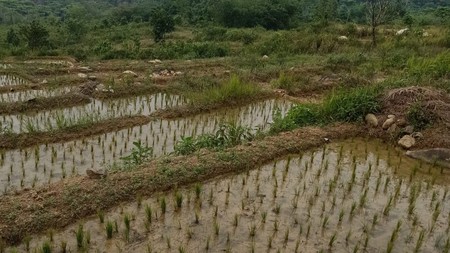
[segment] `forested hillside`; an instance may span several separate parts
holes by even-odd
[[[271,31],[299,29],[309,29],[308,35],[317,34],[318,30],[334,24],[346,24],[346,35],[356,31],[356,26],[374,26],[361,33],[361,36],[367,36],[380,25],[396,25],[402,27],[414,27],[434,25],[448,27],[450,23],[450,0],[433,0],[429,1],[409,0],[287,0],[154,0],[80,0],[0,0],[0,56],[14,55],[15,56],[28,55],[30,49],[37,55],[72,55],[81,60],[89,56],[98,56],[103,59],[118,58],[138,58],[157,57],[166,58],[189,57],[200,54],[204,57],[226,56],[230,52],[228,44],[224,46],[219,43],[202,44],[199,48],[191,47],[194,42],[186,39],[194,39],[198,41],[213,40],[220,41],[228,28],[253,28]],[[172,47],[155,49],[149,41],[161,42],[169,38],[165,36],[173,31],[177,27],[184,31],[182,40],[174,40],[177,45],[166,44],[161,47]],[[371,25],[369,3],[383,4],[387,7],[377,21]],[[232,39],[251,44],[259,35],[259,31],[241,32]],[[172,54],[173,50],[180,53]]]

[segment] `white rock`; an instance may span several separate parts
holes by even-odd
[[[346,36],[340,36],[339,35],[338,40],[343,41],[347,41],[348,39],[348,37]]]
[[[408,32],[409,30],[409,28],[405,28],[403,29],[402,29],[396,32],[396,35],[399,36],[404,34]]]
[[[79,70],[83,72],[90,72],[93,70],[89,67],[79,67]]]
[[[47,84],[48,82],[45,78],[42,82],[42,84]]]
[[[80,78],[85,79],[89,78],[87,77],[89,76],[83,73],[78,73],[77,76]]]
[[[414,146],[416,142],[414,138],[410,135],[405,135],[398,141],[398,145],[405,149],[409,149]]]
[[[373,114],[367,114],[365,118],[366,123],[372,127],[377,127],[379,123],[378,124],[378,120],[377,117]]]
[[[391,118],[389,118],[383,123],[382,127],[385,131],[386,130],[392,125],[395,123],[395,117]]]
[[[263,54],[262,59],[269,59],[269,56],[265,55],[264,56]]]
[[[125,71],[121,74],[129,75],[133,75],[131,76],[137,77],[138,76],[135,72],[128,70]]]
[[[155,60],[151,60],[148,62],[154,64],[158,64],[162,63],[162,61],[158,59],[153,59]]]

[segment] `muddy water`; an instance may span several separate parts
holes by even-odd
[[[0,86],[10,86],[23,85],[27,83],[25,80],[19,77],[11,75],[5,74],[7,75],[1,74],[0,77]]]
[[[94,100],[90,103],[86,105],[47,111],[42,111],[30,114],[6,115],[0,116],[4,123],[4,125],[8,125],[12,131],[18,133],[25,132],[29,132],[31,127],[35,131],[50,131],[58,128],[63,125],[63,120],[67,124],[72,125],[85,119],[90,118],[97,120],[120,117],[128,115],[137,115],[135,114],[147,115],[159,109],[181,105],[185,103],[185,99],[177,95],[170,95],[161,93],[156,94],[122,99],[101,101],[99,100]]]
[[[5,151],[0,158],[0,189],[6,191],[39,185],[58,180],[74,175],[84,175],[87,169],[107,167],[114,162],[120,162],[120,158],[129,154],[133,147],[133,142],[141,140],[143,144],[153,148],[153,156],[159,156],[173,152],[174,144],[184,136],[195,136],[206,133],[214,133],[223,122],[232,122],[255,129],[260,127],[265,129],[272,120],[272,113],[278,107],[283,114],[293,105],[287,101],[273,100],[255,103],[243,107],[218,111],[210,114],[204,114],[186,118],[173,120],[156,120],[145,125],[80,140],[57,144],[43,145],[22,150]],[[139,104],[135,107],[134,103],[131,108],[140,108]],[[162,107],[165,102],[160,102]],[[149,103],[154,103],[155,99]]]
[[[63,87],[63,88],[39,90],[29,90],[14,92],[4,93],[0,94],[0,103],[9,103],[21,101],[25,101],[38,97],[46,97],[57,96],[61,95],[66,94],[73,90],[73,88],[69,87]]]
[[[123,204],[104,214],[104,224],[96,216],[68,227],[64,230],[33,237],[29,248],[39,248],[47,240],[55,250],[61,250],[61,242],[67,243],[67,250],[77,251],[75,232],[81,224],[85,239],[82,247],[92,252],[341,252],[385,252],[392,246],[392,252],[426,252],[444,252],[448,238],[450,204],[447,185],[427,180],[433,173],[441,173],[434,168],[430,173],[416,161],[399,155],[397,151],[377,141],[368,142],[358,139],[330,145],[326,147],[292,156],[244,173],[215,179],[201,185],[198,197],[194,186],[177,190],[182,197],[181,208],[176,207],[175,192],[156,194],[151,198],[138,203]],[[118,230],[107,240],[105,222],[117,223]],[[449,174],[437,174],[448,184]],[[152,209],[151,222],[146,215],[147,206]],[[162,212],[161,203],[164,199],[167,205],[166,213]],[[130,229],[126,230],[125,217],[130,217]],[[25,245],[20,245],[19,251],[25,250]],[[414,165],[419,169],[412,175]]]

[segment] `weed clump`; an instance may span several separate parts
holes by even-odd
[[[244,99],[246,100],[254,98],[259,95],[263,91],[256,85],[251,83],[245,82],[237,76],[233,75],[229,80],[217,86],[210,87],[206,89],[201,92],[190,92],[186,94],[187,97],[193,104],[202,106],[203,105],[208,105],[218,103],[223,103],[242,100]]]
[[[319,105],[315,104],[304,104],[293,107],[284,118],[278,117],[274,117],[274,123],[271,128],[272,133],[291,130],[297,127],[301,127],[311,125],[321,125],[339,121],[348,122],[361,121],[366,114],[379,111],[381,108],[378,98],[382,90],[378,87],[363,87],[361,88],[356,88],[350,91],[346,90],[338,90],[333,92],[325,99],[323,103]]]

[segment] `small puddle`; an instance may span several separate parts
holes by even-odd
[[[423,252],[444,252],[448,237],[450,204],[447,185],[450,174],[441,174],[432,169],[431,173],[442,178],[440,183],[431,181],[427,168],[416,161],[400,155],[392,148],[378,141],[357,139],[329,145],[325,147],[290,156],[241,174],[220,177],[198,185],[180,189],[176,192],[158,193],[140,203],[123,204],[104,214],[104,224],[97,216],[86,219],[63,230],[33,237],[30,243],[30,249],[40,249],[45,241],[59,252],[63,241],[68,252],[77,250],[76,232],[81,223],[84,239],[80,244],[82,250],[96,252],[276,252],[384,252],[391,246],[393,252],[413,252],[416,248]],[[112,238],[107,239],[106,226],[108,222],[112,228]],[[164,214],[161,203],[165,200],[166,208]],[[25,251],[25,245],[20,245],[18,251]],[[124,224],[129,217],[129,228]]]
[[[254,129],[267,129],[272,119],[273,111],[278,108],[284,115],[292,105],[291,102],[273,99],[237,108],[220,110],[212,113],[199,115],[192,117],[170,120],[155,120],[146,125],[126,129],[80,140],[63,143],[43,145],[21,150],[4,151],[0,158],[0,190],[8,191],[25,187],[30,187],[56,181],[74,175],[84,175],[87,169],[106,167],[123,157],[130,154],[133,147],[133,143],[140,140],[143,144],[153,148],[153,153],[155,157],[173,152],[175,143],[183,136],[196,136],[208,133],[214,133],[222,123],[231,122]],[[117,117],[121,112],[128,113],[132,110],[136,110],[136,113],[148,114],[159,108],[163,108],[169,105],[167,95],[159,94],[153,99],[142,98],[138,99],[132,99],[120,104],[116,104],[111,108],[104,106],[102,111],[115,111]],[[182,97],[170,97],[173,105],[180,103]],[[43,115],[41,121],[45,123],[47,119]],[[77,115],[83,116],[83,112],[77,112]],[[17,125],[19,129],[24,126]]]
[[[13,75],[5,74],[0,74],[0,87],[7,86],[12,86],[23,85],[27,83],[27,81],[22,78]]]

